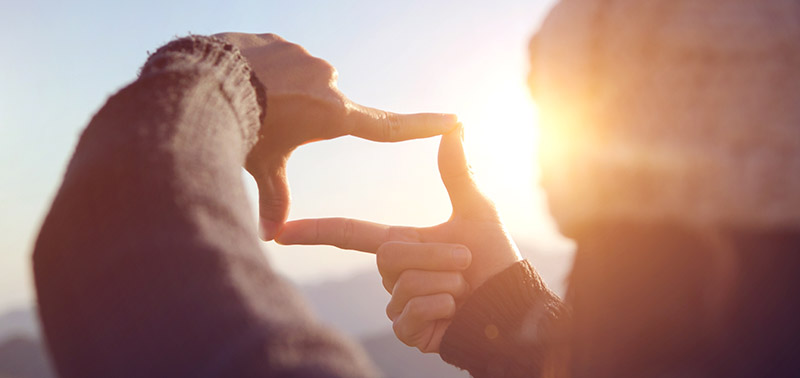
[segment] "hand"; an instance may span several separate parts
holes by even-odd
[[[465,246],[441,243],[422,243],[390,241],[382,244],[377,251],[377,265],[383,279],[383,286],[392,296],[386,310],[387,316],[393,321],[393,329],[398,339],[410,346],[416,347],[424,353],[438,352],[442,338],[454,315],[458,304],[462,303],[469,293],[469,286],[461,272],[470,266],[471,255]]]
[[[453,210],[450,219],[446,222],[435,226],[423,228],[384,225],[358,220],[342,218],[308,219],[287,222],[275,241],[281,244],[325,244],[342,248],[375,253],[382,244],[392,241],[447,243],[465,245],[472,252],[472,265],[463,272],[470,286],[476,288],[488,279],[521,259],[519,252],[501,222],[493,202],[481,193],[473,179],[463,149],[463,128],[459,127],[443,135],[439,150],[439,165],[440,175],[449,195]]]
[[[258,78],[267,89],[267,110],[258,142],[248,156],[245,167],[255,177],[259,190],[259,209],[262,239],[271,240],[286,220],[288,215],[290,198],[286,172],[286,163],[292,151],[298,146],[312,141],[330,139],[346,135],[351,135],[375,141],[392,142],[439,135],[455,127],[457,120],[455,116],[444,114],[423,114],[401,115],[362,106],[350,101],[337,89],[337,71],[326,61],[312,56],[301,46],[288,42],[273,34],[222,33],[214,35],[238,47]]]
[[[395,331],[400,339],[425,351],[435,351],[451,316],[445,309],[454,309],[443,295],[430,295],[431,291],[423,292],[412,287],[415,276],[421,282],[453,279],[432,273],[437,272],[461,272],[469,287],[476,288],[493,276],[521,259],[519,252],[500,221],[494,204],[479,191],[467,164],[462,143],[463,130],[459,127],[443,136],[439,150],[439,168],[441,177],[450,197],[453,209],[450,219],[440,225],[424,228],[389,226],[363,221],[341,218],[311,219],[288,222],[275,240],[282,244],[325,244],[344,248],[377,253],[377,259],[386,289],[392,292],[396,308],[405,302],[403,315],[393,319]],[[465,246],[471,253],[471,263],[468,268],[459,270],[451,266],[437,266],[437,250],[452,249],[456,245]],[[393,280],[397,273],[412,270],[428,272],[423,279],[421,273],[413,273],[399,284]],[[432,284],[439,293],[450,294],[454,304],[461,294],[458,290],[444,290],[440,283]],[[416,263],[401,263],[399,258],[386,258],[386,255],[402,255],[407,252]],[[406,286],[402,295],[395,292]],[[385,252],[400,250],[404,252]]]

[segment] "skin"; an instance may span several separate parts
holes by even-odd
[[[222,33],[214,36],[237,46],[255,74],[267,89],[267,112],[260,131],[259,140],[248,156],[245,167],[255,178],[259,191],[260,236],[266,241],[272,240],[288,218],[290,195],[286,172],[286,164],[293,150],[302,144],[349,135],[380,142],[393,142],[439,135],[456,127],[457,117],[450,114],[397,114],[356,104],[339,91],[337,84],[338,75],[334,67],[324,60],[313,56],[302,47],[273,34]]]
[[[344,218],[310,219],[288,222],[275,240],[282,244],[325,244],[347,249],[376,253],[376,260],[386,290],[393,295],[387,307],[387,315],[392,321],[395,334],[401,341],[424,352],[438,352],[442,338],[458,306],[469,294],[472,288],[477,288],[491,277],[521,260],[519,251],[503,226],[494,205],[478,188],[469,169],[463,147],[463,128],[458,128],[442,136],[439,152],[439,168],[441,177],[450,197],[453,210],[449,220],[436,226],[423,228],[391,226]]]

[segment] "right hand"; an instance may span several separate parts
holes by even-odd
[[[397,114],[360,105],[348,99],[337,87],[337,73],[334,67],[324,60],[313,56],[301,46],[289,42],[273,34],[222,33],[214,36],[232,44],[239,49],[258,79],[267,87],[267,111],[259,135],[259,140],[248,155],[245,167],[254,177],[258,186],[261,235],[264,240],[271,240],[288,217],[290,197],[286,173],[287,160],[295,148],[306,143],[349,135],[381,142],[393,142],[435,136],[453,129],[457,123],[455,115],[426,113],[416,114]]]
[[[462,131],[460,127],[442,136],[439,152],[439,170],[453,207],[452,215],[447,222],[431,227],[422,228],[384,225],[363,221],[343,218],[311,219],[288,222],[275,240],[282,244],[326,244],[348,249],[377,253],[378,265],[384,280],[384,287],[393,294],[395,314],[404,302],[403,311],[393,319],[395,330],[401,340],[424,351],[436,351],[460,296],[464,296],[462,286],[451,273],[459,273],[470,288],[477,288],[491,277],[522,259],[518,250],[502,224],[493,202],[480,192],[469,169],[463,148]],[[466,247],[471,254],[469,267],[456,269],[452,266],[439,266],[442,258],[457,246]],[[405,262],[399,257],[387,259],[386,256],[405,255],[414,263]],[[419,271],[409,274],[405,280],[397,281],[405,271]],[[430,288],[422,287],[429,281]],[[395,293],[402,288],[401,295]]]
[[[471,254],[467,248],[462,245],[442,243],[424,243],[392,241],[381,244],[376,253],[378,268],[383,280],[383,286],[392,296],[386,308],[386,314],[393,323],[393,329],[396,336],[407,345],[417,348],[424,353],[437,352],[443,336],[457,308],[468,296],[470,288],[462,272],[470,266]]]

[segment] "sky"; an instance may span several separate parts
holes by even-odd
[[[228,31],[277,33],[337,67],[341,91],[358,103],[397,112],[456,112],[464,124],[469,158],[483,190],[493,198],[517,243],[547,253],[567,253],[572,245],[559,236],[546,210],[544,195],[536,184],[537,171],[534,159],[536,136],[536,109],[525,89],[528,41],[555,0],[438,1],[434,0],[380,1],[369,0],[295,1],[60,1],[30,0],[4,3],[0,17],[0,263],[0,312],[34,303],[30,259],[33,243],[82,129],[109,96],[133,80],[148,53],[176,36]],[[293,201],[289,219],[330,216],[343,216],[393,224],[427,226],[448,220],[451,208],[436,166],[438,138],[390,144],[382,144],[347,137],[306,145],[296,151],[288,165]],[[297,283],[316,283],[374,268],[374,256],[327,247],[286,247],[270,242],[263,245],[274,268]],[[251,197],[255,219],[255,183],[242,173]]]

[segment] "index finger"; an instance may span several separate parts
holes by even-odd
[[[302,245],[329,245],[344,249],[356,250],[366,252],[375,253],[382,244],[389,241],[421,241],[421,236],[417,229],[412,227],[405,227],[391,226],[365,221],[346,218],[321,218],[319,219],[306,219],[287,222],[275,239],[277,243],[287,245],[297,244]]]
[[[352,103],[347,105],[350,111],[346,121],[349,126],[350,135],[378,142],[393,142],[430,137],[443,134],[453,129],[458,123],[458,117],[452,114],[430,113],[402,114],[393,113]]]

